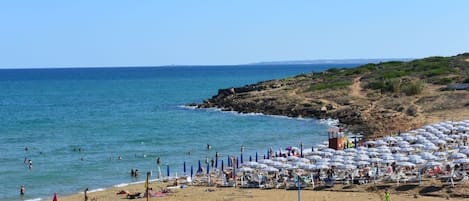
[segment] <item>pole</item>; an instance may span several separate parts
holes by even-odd
[[[148,201],[149,199],[149,190],[148,192],[149,188],[149,180],[150,172],[147,172],[146,181],[146,200]]]
[[[301,201],[301,197],[300,192],[301,188],[300,179],[299,175],[297,175],[298,185],[298,201]]]

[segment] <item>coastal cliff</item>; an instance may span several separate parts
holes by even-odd
[[[237,111],[243,113],[258,113],[296,117],[330,118],[337,119],[351,131],[362,133],[369,137],[379,136],[413,129],[428,123],[444,120],[456,120],[469,117],[469,52],[450,57],[432,57],[405,62],[387,62],[376,64],[368,64],[353,68],[333,68],[323,72],[304,74],[282,79],[265,81],[241,87],[236,87],[218,90],[218,94],[200,104],[191,104],[200,108],[219,108],[229,111]]]

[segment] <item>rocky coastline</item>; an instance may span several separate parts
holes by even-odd
[[[199,108],[219,108],[226,111],[236,111],[242,113],[261,113],[269,115],[279,115],[291,117],[302,117],[324,119],[330,118],[337,119],[350,131],[356,133],[361,133],[368,137],[376,137],[399,132],[404,132],[421,126],[425,124],[439,121],[463,119],[469,117],[469,90],[443,90],[448,86],[440,83],[432,83],[428,77],[421,77],[419,73],[406,75],[398,78],[400,83],[411,82],[418,79],[424,80],[426,84],[418,94],[408,94],[400,90],[389,93],[369,87],[381,72],[368,71],[363,73],[347,73],[351,71],[359,71],[363,66],[351,69],[331,70],[326,72],[305,74],[283,79],[265,81],[240,87],[235,87],[223,89],[219,89],[217,94],[201,103],[193,103],[189,105]],[[455,83],[461,82],[469,71],[468,53],[450,58],[461,60],[458,72],[444,74],[444,78],[451,77]],[[388,64],[376,64],[373,68],[378,69]],[[412,61],[399,65],[412,65]],[[455,77],[456,73],[461,77]]]

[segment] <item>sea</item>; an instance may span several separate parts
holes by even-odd
[[[217,94],[218,89],[241,86],[267,80],[288,77],[303,73],[319,72],[332,67],[351,67],[359,64],[315,65],[250,65],[228,66],[178,66],[156,67],[88,68],[16,69],[0,69],[0,200],[51,200],[55,192],[60,196],[82,192],[86,187],[95,191],[145,180],[145,172],[151,172],[151,179],[156,179],[160,171],[165,177],[169,166],[170,176],[183,175],[183,163],[187,165],[186,175],[192,165],[196,169],[199,159],[204,165],[207,158],[211,160],[219,153],[219,163],[231,155],[240,157],[240,146],[244,147],[244,160],[254,159],[256,152],[261,159],[271,147],[276,151],[291,146],[299,147],[302,142],[306,149],[327,139],[326,129],[335,121],[325,121],[309,118],[291,118],[258,114],[241,114],[234,112],[224,112],[218,109],[197,109],[185,106],[190,103],[198,103]],[[137,178],[130,176],[131,169],[138,169],[141,174]],[[25,185],[25,196],[19,194],[21,185]],[[155,159],[159,157],[161,162],[158,169]],[[211,144],[211,149],[207,150],[207,144]],[[29,159],[32,164],[29,168]]]

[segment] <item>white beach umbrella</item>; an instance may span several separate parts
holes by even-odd
[[[397,142],[397,140],[393,137],[391,136],[387,136],[383,138],[384,141],[389,142]]]
[[[383,140],[378,140],[377,142],[376,140],[376,145],[379,146],[387,145],[388,143]]]
[[[287,159],[289,161],[297,161],[299,158],[300,157],[292,156],[288,156]]]
[[[397,166],[404,167],[414,167],[415,165],[416,164],[409,162],[404,161],[396,163]]]
[[[338,169],[347,170],[353,170],[357,168],[357,166],[349,164],[342,164],[344,165],[340,165],[339,164]]]
[[[326,148],[320,151],[325,152],[335,153],[336,150],[330,148]]]
[[[376,141],[370,140],[368,141],[367,142],[366,140],[365,145],[375,145],[376,143]]]
[[[333,167],[339,167],[337,166],[343,165],[343,163],[337,162],[330,162],[328,165],[331,167],[335,166]]]
[[[422,149],[426,146],[422,144],[414,144],[410,146],[416,149]]]
[[[469,158],[461,158],[454,160],[453,163],[458,164],[469,164]]]
[[[351,148],[343,150],[346,152],[357,152],[357,149]]]
[[[408,160],[410,161],[408,162],[411,162],[417,164],[422,164],[426,162],[427,161],[420,158],[412,158]]]
[[[454,152],[456,153],[453,153],[447,158],[452,159],[456,159],[465,158],[468,156],[464,155],[466,154],[460,153]]]
[[[324,152],[320,155],[323,157],[332,157],[334,154],[330,152]]]
[[[325,164],[318,164],[314,166],[314,169],[317,169],[315,170],[320,169],[329,169],[329,166]]]
[[[397,152],[401,150],[401,148],[399,147],[392,147],[390,148],[392,152]]]
[[[275,157],[277,158],[273,158],[272,161],[276,161],[285,162],[287,161],[287,159],[283,157]]]
[[[379,163],[383,161],[383,159],[379,158],[372,158],[367,161],[374,163]]]
[[[240,165],[243,166],[250,167],[254,167],[258,165],[258,163],[253,161],[246,161],[248,162],[244,162],[244,163]]]
[[[469,149],[463,149],[458,152],[461,153],[468,155],[469,153]]]
[[[322,159],[322,157],[317,155],[310,155],[312,156],[308,156],[305,158],[316,161]]]
[[[364,161],[360,160],[362,161],[356,161],[354,164],[358,166],[363,166],[370,165],[370,162],[366,161],[362,160]]]
[[[401,162],[406,161],[410,160],[409,159],[408,157],[404,156],[395,156],[395,158],[394,159]]]
[[[403,149],[402,147],[400,151],[403,152],[410,152],[415,151],[415,149],[411,147],[404,147]]]
[[[255,171],[251,168],[247,167],[240,167],[242,168],[238,168],[237,171],[240,172],[251,172]]]
[[[394,162],[397,162],[393,159],[386,159],[381,162],[384,164],[390,164]]]
[[[443,166],[443,164],[439,162],[431,161],[430,161],[426,163],[425,166],[425,167],[429,168],[430,167],[440,166],[439,167]]]
[[[391,155],[387,154],[385,155],[381,155],[381,157],[380,158],[384,160],[392,160],[395,158]]]
[[[269,166],[269,167],[261,169],[262,172],[271,173],[279,172],[280,171],[276,168],[272,167]]]

